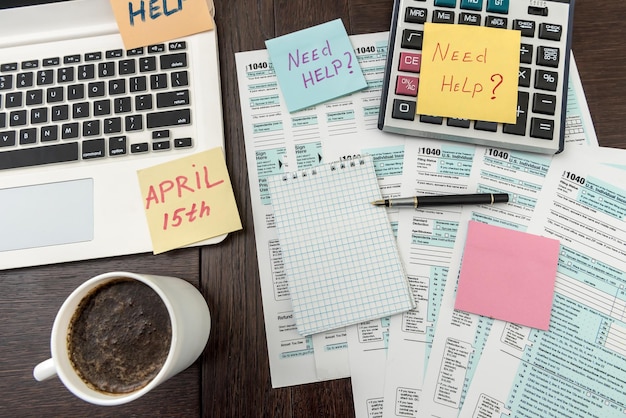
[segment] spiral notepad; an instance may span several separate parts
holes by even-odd
[[[312,169],[271,177],[268,181],[297,329],[301,335],[308,335],[387,316],[406,311],[414,307],[406,276],[386,212],[383,208],[374,206],[370,203],[381,198],[372,158],[368,156],[356,160],[319,166]]]

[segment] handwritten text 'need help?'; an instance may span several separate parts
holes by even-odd
[[[284,98],[289,111],[293,112],[366,88],[367,84],[357,60],[353,49],[342,21],[338,19],[333,21],[266,41],[266,45]]]
[[[111,4],[126,49],[130,49],[154,44],[172,40],[185,36],[213,29],[213,19],[211,15],[207,0],[111,0]]]

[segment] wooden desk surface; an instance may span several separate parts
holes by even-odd
[[[349,417],[354,415],[350,380],[346,379],[275,390],[271,388],[252,216],[234,57],[235,52],[264,48],[264,40],[340,17],[351,35],[388,30],[393,0],[215,0],[219,35],[227,161],[244,226],[244,231],[233,234],[222,244],[205,248],[180,250],[157,256],[146,254],[0,272],[0,416],[183,416],[230,417]],[[54,316],[66,296],[82,281],[97,274],[114,270],[146,272],[183,277],[200,286],[213,314],[211,335],[203,357],[187,370],[137,401],[125,406],[109,408],[92,406],[76,399],[56,379],[42,383],[35,382],[32,376],[33,365],[49,357],[49,336]],[[626,49],[624,45],[626,5],[622,0],[578,0],[576,6],[573,49],[601,146],[626,148]],[[50,0],[2,0],[2,7]]]

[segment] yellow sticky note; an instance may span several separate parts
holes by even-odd
[[[428,115],[507,123],[515,123],[516,119],[521,32],[517,31],[476,26],[425,23],[424,31],[421,70],[416,113]]]
[[[213,19],[211,15],[207,0],[111,0],[111,5],[126,49],[130,49],[159,43],[213,29]]]
[[[143,205],[147,219],[153,245],[153,252],[157,254],[227,233],[242,229],[241,223],[222,149],[216,148],[138,171],[138,177]]]

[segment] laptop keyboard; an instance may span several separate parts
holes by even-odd
[[[0,63],[0,170],[49,164],[83,161],[96,161],[106,158],[127,158],[131,156],[193,147],[193,139],[188,136],[179,136],[176,128],[191,124],[190,71],[188,64],[187,45],[183,40],[129,50],[117,49],[6,63]]]

